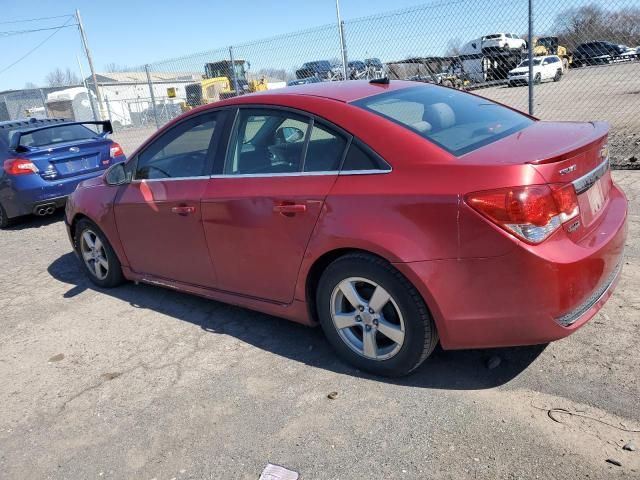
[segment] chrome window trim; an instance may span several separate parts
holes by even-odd
[[[202,176],[179,177],[156,178],[150,179],[132,179],[130,183],[154,182],[158,182],[163,181],[163,182],[172,181],[183,181],[188,180],[207,179],[211,177],[208,175],[200,175]]]
[[[609,156],[605,160],[594,169],[586,174],[572,181],[576,192],[578,195],[586,191],[598,180],[603,177],[609,168]]]
[[[231,175],[233,174],[212,175],[208,178],[214,179],[233,178],[259,178],[282,177],[322,176],[335,175],[361,175],[384,174],[392,173],[392,170],[353,170],[351,171],[330,171],[308,172],[295,172],[264,174],[251,174]]]

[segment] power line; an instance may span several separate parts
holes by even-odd
[[[6,71],[24,59],[36,50],[55,35],[71,21],[73,17],[70,17],[66,22],[42,41],[24,55],[14,62],[1,70],[0,71],[0,75]]]
[[[6,21],[0,22],[0,24],[9,24],[22,23],[38,21],[52,19],[65,18],[69,17],[73,17],[74,16],[69,14],[67,15],[63,15],[46,17],[34,18],[27,19],[21,20]]]
[[[0,37],[8,37],[17,35],[30,33],[43,31],[54,30],[62,28],[68,28],[73,26],[77,26],[77,24],[68,25],[64,24],[66,25],[45,28],[35,29],[24,30],[6,31],[0,31]]]

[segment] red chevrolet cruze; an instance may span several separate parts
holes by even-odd
[[[408,82],[383,80],[312,84],[235,98],[197,108],[168,124],[142,145],[125,163],[111,167],[103,177],[83,182],[68,201],[66,220],[74,249],[92,281],[102,287],[114,287],[125,279],[151,283],[250,308],[310,325],[320,324],[339,355],[362,369],[384,375],[407,375],[427,358],[439,340],[444,349],[539,344],[567,336],[594,316],[611,294],[620,273],[626,233],[627,200],[610,176],[606,125],[599,123],[543,122],[481,97],[446,88]]]

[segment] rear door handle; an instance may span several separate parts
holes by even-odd
[[[196,208],[193,206],[188,206],[184,205],[186,206],[179,206],[173,207],[171,208],[171,212],[180,215],[185,216],[190,214],[195,213]]]
[[[274,212],[285,214],[293,214],[302,213],[306,212],[307,208],[306,204],[278,204],[273,207]]]

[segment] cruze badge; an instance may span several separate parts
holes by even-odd
[[[565,168],[559,170],[560,175],[565,175],[574,171],[577,169],[577,168],[575,164]]]
[[[77,147],[71,147],[70,146],[69,151],[75,153],[79,152],[80,149]]]

